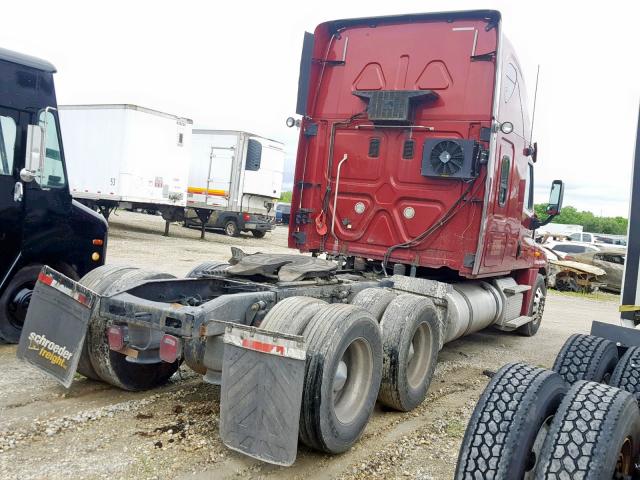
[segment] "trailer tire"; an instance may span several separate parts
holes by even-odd
[[[256,238],[261,239],[265,237],[266,233],[266,231],[260,230],[251,230],[252,235]]]
[[[131,391],[138,391],[150,389],[165,383],[179,368],[180,362],[169,363],[163,362],[147,364],[139,364],[128,362],[124,355],[110,350],[106,334],[106,330],[111,323],[108,319],[95,315],[91,319],[85,340],[88,356],[94,372],[103,381],[119,388]],[[108,295],[129,288],[138,283],[146,280],[175,278],[174,276],[164,273],[148,271],[130,267],[115,267],[105,266],[90,272],[85,278],[92,274],[97,277],[93,283],[93,290],[104,295]]]
[[[328,305],[325,301],[316,298],[300,296],[289,297],[277,303],[267,314],[259,327],[266,330],[294,335],[301,335],[312,318],[324,307]]]
[[[640,402],[640,347],[630,347],[621,358],[612,374],[609,384],[613,386],[629,392],[634,395],[636,399]]]
[[[534,287],[530,305],[528,311],[528,315],[534,317],[534,320],[523,325],[517,329],[518,333],[524,336],[531,337],[535,335],[539,329],[541,324],[546,299],[547,291],[544,278],[542,275],[538,274]]]
[[[574,334],[567,340],[557,356],[552,369],[557,372],[570,384],[583,380],[608,383],[610,377],[618,361],[618,351],[615,343],[600,337],[582,334]]]
[[[230,237],[235,237],[239,236],[239,231],[237,223],[235,220],[229,220],[225,222],[224,229],[225,234]]]
[[[482,394],[469,421],[460,450],[455,476],[456,480],[469,480],[479,478],[491,478],[495,480],[522,479],[526,473],[534,472],[539,456],[549,419],[554,415],[568,389],[566,382],[555,372],[521,363],[512,363],[504,366],[494,375]]]
[[[191,271],[186,274],[185,278],[206,278],[212,275],[225,275],[225,271],[230,265],[229,263],[221,261],[206,261],[194,267]]]
[[[370,312],[379,323],[385,311],[390,302],[397,296],[397,293],[390,289],[384,288],[373,288],[365,288],[356,294],[350,303],[357,306],[361,307]]]
[[[436,365],[440,342],[440,325],[435,307],[431,299],[411,294],[401,294],[391,301],[385,311],[380,322],[383,345],[383,365],[382,378],[378,400],[385,405],[400,411],[409,411],[421,404],[426,396]]]
[[[311,319],[304,332],[307,348],[307,355],[300,421],[300,438],[307,446],[329,453],[340,453],[349,449],[360,437],[373,411],[380,384],[382,365],[382,346],[379,326],[370,313],[361,308],[345,304],[332,304],[326,306]]]
[[[640,412],[635,398],[627,392],[613,387],[593,382],[581,381],[573,385],[563,400],[551,424],[550,430],[544,442],[540,459],[536,472],[536,479],[553,479],[576,478],[587,480],[618,478],[632,478],[635,472],[635,462],[640,450]]]

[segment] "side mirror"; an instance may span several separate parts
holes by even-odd
[[[25,167],[20,172],[20,179],[25,182],[30,182],[34,180],[38,172],[40,172],[43,160],[44,134],[44,130],[38,125],[28,125],[27,136],[27,145],[25,161]]]
[[[546,209],[546,214],[554,216],[560,214],[562,206],[564,189],[564,183],[560,180],[553,180],[551,188],[549,202]]]

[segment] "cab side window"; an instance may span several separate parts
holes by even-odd
[[[42,188],[62,188],[66,186],[66,181],[60,148],[58,132],[58,124],[55,116],[49,111],[41,111],[39,119],[39,125],[43,128],[46,133],[45,155],[40,175],[36,176],[36,180]]]
[[[508,194],[509,179],[511,160],[508,155],[504,155],[501,162],[500,179],[498,197],[498,202],[500,206],[504,206],[506,202]]]
[[[532,213],[534,209],[534,171],[533,166],[530,162],[527,166],[525,181],[525,194],[524,209]]]
[[[16,139],[17,127],[15,122],[12,117],[0,116],[0,175],[12,175],[14,160],[15,143]]]

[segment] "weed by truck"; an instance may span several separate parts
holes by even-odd
[[[71,278],[78,279],[104,263],[107,241],[107,224],[101,217],[71,198],[60,131],[53,77],[56,68],[46,61],[0,48],[0,77],[2,81],[0,92],[0,341],[17,343],[24,322],[34,286],[43,265],[49,265]]]
[[[361,435],[377,401],[399,411],[411,411],[424,400],[442,344],[490,326],[532,337],[542,322],[546,292],[547,261],[532,237],[540,223],[533,214],[533,175],[538,148],[529,141],[530,128],[521,71],[513,49],[502,33],[500,12],[487,10],[341,20],[323,23],[304,39],[297,113],[302,116],[290,220],[289,245],[312,255],[247,255],[235,248],[230,262],[205,262],[182,279],[130,267],[104,266],[76,282],[50,268],[43,269],[29,312],[18,355],[69,386],[76,372],[127,390],[149,389],[166,381],[183,361],[208,382],[221,385],[220,435],[228,447],[273,464],[290,465],[295,461],[298,439],[313,449],[335,454],[348,450]],[[31,335],[41,335],[72,354],[63,368],[29,347]],[[563,184],[553,181],[549,220],[561,210]]]

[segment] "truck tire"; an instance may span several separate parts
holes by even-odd
[[[609,383],[610,385],[629,392],[634,395],[636,399],[640,402],[640,347],[630,347],[621,358],[613,372]]]
[[[43,265],[37,263],[22,267],[13,276],[0,297],[0,342],[11,344],[19,343],[20,336],[25,320],[32,293]],[[59,264],[54,267],[65,275],[73,279],[77,279],[78,275],[71,267],[65,264]]]
[[[618,361],[618,352],[615,343],[602,338],[583,334],[574,334],[567,340],[557,356],[552,369],[557,372],[570,384],[583,380],[607,383]]]
[[[322,309],[328,304],[322,300],[310,297],[298,296],[289,297],[277,303],[267,314],[261,324],[260,328],[271,331],[296,335],[301,335],[312,318]]]
[[[194,267],[191,271],[186,274],[185,278],[205,278],[212,275],[224,275],[226,270],[230,265],[229,263],[221,261],[206,261]]]
[[[521,363],[512,363],[504,366],[494,375],[478,401],[467,427],[460,450],[455,476],[456,480],[470,480],[479,478],[499,480],[522,479],[526,473],[531,475],[535,470],[550,418],[553,417],[568,389],[566,382],[555,372]]]
[[[422,403],[426,395],[435,369],[440,342],[440,328],[435,306],[430,299],[412,294],[401,294],[391,301],[385,311],[380,322],[383,346],[383,363],[382,378],[378,400],[385,405],[400,411],[410,411]]]
[[[530,337],[535,335],[539,329],[541,324],[547,294],[547,290],[544,277],[538,273],[536,282],[533,288],[533,293],[528,311],[528,315],[534,317],[534,320],[518,328],[517,332],[524,336]]]
[[[357,306],[361,307],[370,312],[379,323],[385,311],[390,302],[397,296],[397,293],[392,290],[385,288],[377,288],[367,288],[362,290],[356,294],[350,303]]]
[[[623,390],[594,382],[580,381],[573,385],[563,400],[551,424],[550,430],[544,442],[540,459],[535,475],[535,479],[563,479],[568,478],[585,480],[631,478],[635,473],[635,462],[640,450],[640,412],[635,398]]]
[[[237,223],[235,220],[229,220],[225,222],[224,229],[225,234],[230,237],[236,237],[240,234]]]
[[[111,321],[103,317],[94,315],[90,321],[85,342],[89,359],[93,370],[100,380],[122,389],[132,391],[146,390],[164,384],[179,368],[179,362],[170,363],[162,362],[147,364],[138,364],[127,361],[124,355],[110,350],[106,333]],[[108,295],[128,288],[145,280],[176,278],[169,274],[147,271],[129,267],[110,267],[114,270],[98,271],[106,267],[101,267],[89,273],[98,277],[93,284],[93,290],[104,295]],[[104,276],[99,275],[104,272]]]
[[[300,421],[300,438],[307,446],[329,453],[340,453],[349,449],[360,437],[373,411],[380,384],[382,365],[382,346],[379,327],[372,315],[359,307],[343,304],[332,304],[326,306],[311,319],[304,332],[307,348],[307,355]]]
[[[266,233],[266,231],[258,230],[251,230],[252,235],[256,238],[260,239],[265,237]]]
[[[110,278],[114,275],[120,275],[126,271],[134,270],[134,267],[128,267],[108,265],[103,265],[91,271],[81,278],[78,283],[101,295],[110,284]],[[89,356],[87,339],[85,338],[78,365],[77,372],[88,378],[99,381],[102,380],[94,370]]]
[[[24,322],[26,318],[26,314],[33,289],[37,280],[42,264],[27,265],[16,272],[0,297],[0,338],[6,343],[14,344],[18,343]]]

